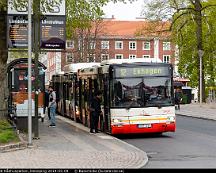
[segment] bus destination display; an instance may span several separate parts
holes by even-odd
[[[136,67],[125,67],[115,68],[115,77],[135,77],[152,76],[165,76],[169,75],[169,67],[161,66],[154,67],[152,66],[140,66]]]

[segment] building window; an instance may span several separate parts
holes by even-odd
[[[123,41],[115,41],[115,49],[123,49]]]
[[[109,54],[101,54],[101,61],[108,60],[109,58]]]
[[[150,55],[143,55],[143,58],[150,58]]]
[[[78,50],[79,50],[83,49],[81,48],[82,44],[81,42],[82,42],[79,38],[78,43]]]
[[[171,50],[171,46],[170,42],[163,42],[163,50]]]
[[[101,41],[101,49],[109,49],[109,41]]]
[[[66,43],[66,48],[74,48],[74,41],[71,41],[67,40]]]
[[[87,60],[87,62],[95,62],[95,55],[93,53],[92,55],[88,55]]]
[[[143,50],[150,50],[150,42],[143,42]]]
[[[115,54],[115,59],[123,59],[123,54]]]
[[[92,42],[89,42],[89,49],[95,49],[95,45],[96,45],[94,41],[90,41]]]
[[[170,55],[164,55],[163,58],[163,62],[166,63],[170,63]]]
[[[131,41],[130,43],[129,41],[129,50],[136,50],[136,42],[135,41]]]
[[[136,59],[136,55],[132,54],[130,54],[129,57],[129,59]]]
[[[70,63],[74,62],[74,57],[73,53],[67,53],[66,58],[67,56],[67,62]]]

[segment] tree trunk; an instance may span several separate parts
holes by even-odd
[[[197,51],[198,53],[200,49],[201,50],[203,51],[203,44],[202,39],[203,35],[202,30],[202,5],[200,0],[195,0],[194,6],[195,6],[196,15],[195,20],[197,27],[196,33],[197,41]],[[205,68],[203,60],[203,55],[201,56],[202,60],[202,79],[199,78],[199,83],[199,85],[202,80],[202,102],[205,102],[205,85],[204,68]],[[200,56],[197,57],[199,58],[198,62],[200,62]],[[198,63],[198,69],[200,68]],[[199,90],[200,92],[200,87]],[[199,77],[199,75],[197,76]]]
[[[5,113],[7,106],[5,99],[7,98],[7,93],[6,89],[7,89],[6,85],[7,85],[6,81],[7,63],[8,54],[7,47],[7,26],[7,21],[6,19],[7,13],[1,9],[0,10],[0,75],[1,73],[0,78],[0,118]]]

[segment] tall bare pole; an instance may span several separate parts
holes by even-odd
[[[34,139],[39,139],[39,135],[38,112],[38,105],[39,83],[39,69],[38,71],[39,64],[38,66],[39,60],[39,53],[40,49],[39,48],[40,30],[40,1],[42,0],[34,0],[34,5],[33,9],[34,19],[33,17],[34,23],[34,56],[35,54],[34,60],[35,64],[34,62],[35,82],[34,86],[35,90],[35,114],[34,127],[35,125],[34,132]]]
[[[200,91],[200,104],[202,104],[203,100],[203,79],[202,81],[203,77],[203,67],[202,69],[203,65],[203,61],[202,63],[203,58],[203,54],[204,54],[203,50],[198,50],[199,59],[200,63],[200,89],[199,87]]]
[[[32,0],[28,0],[28,145],[32,145],[32,85],[31,81],[32,83],[31,77],[32,79],[32,49],[31,39],[32,33],[32,27],[31,10],[32,12],[31,8]]]

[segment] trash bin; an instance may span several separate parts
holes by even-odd
[[[184,100],[185,104],[190,104],[192,99],[192,88],[191,87],[183,86],[182,89],[183,94],[185,97],[185,102]]]

